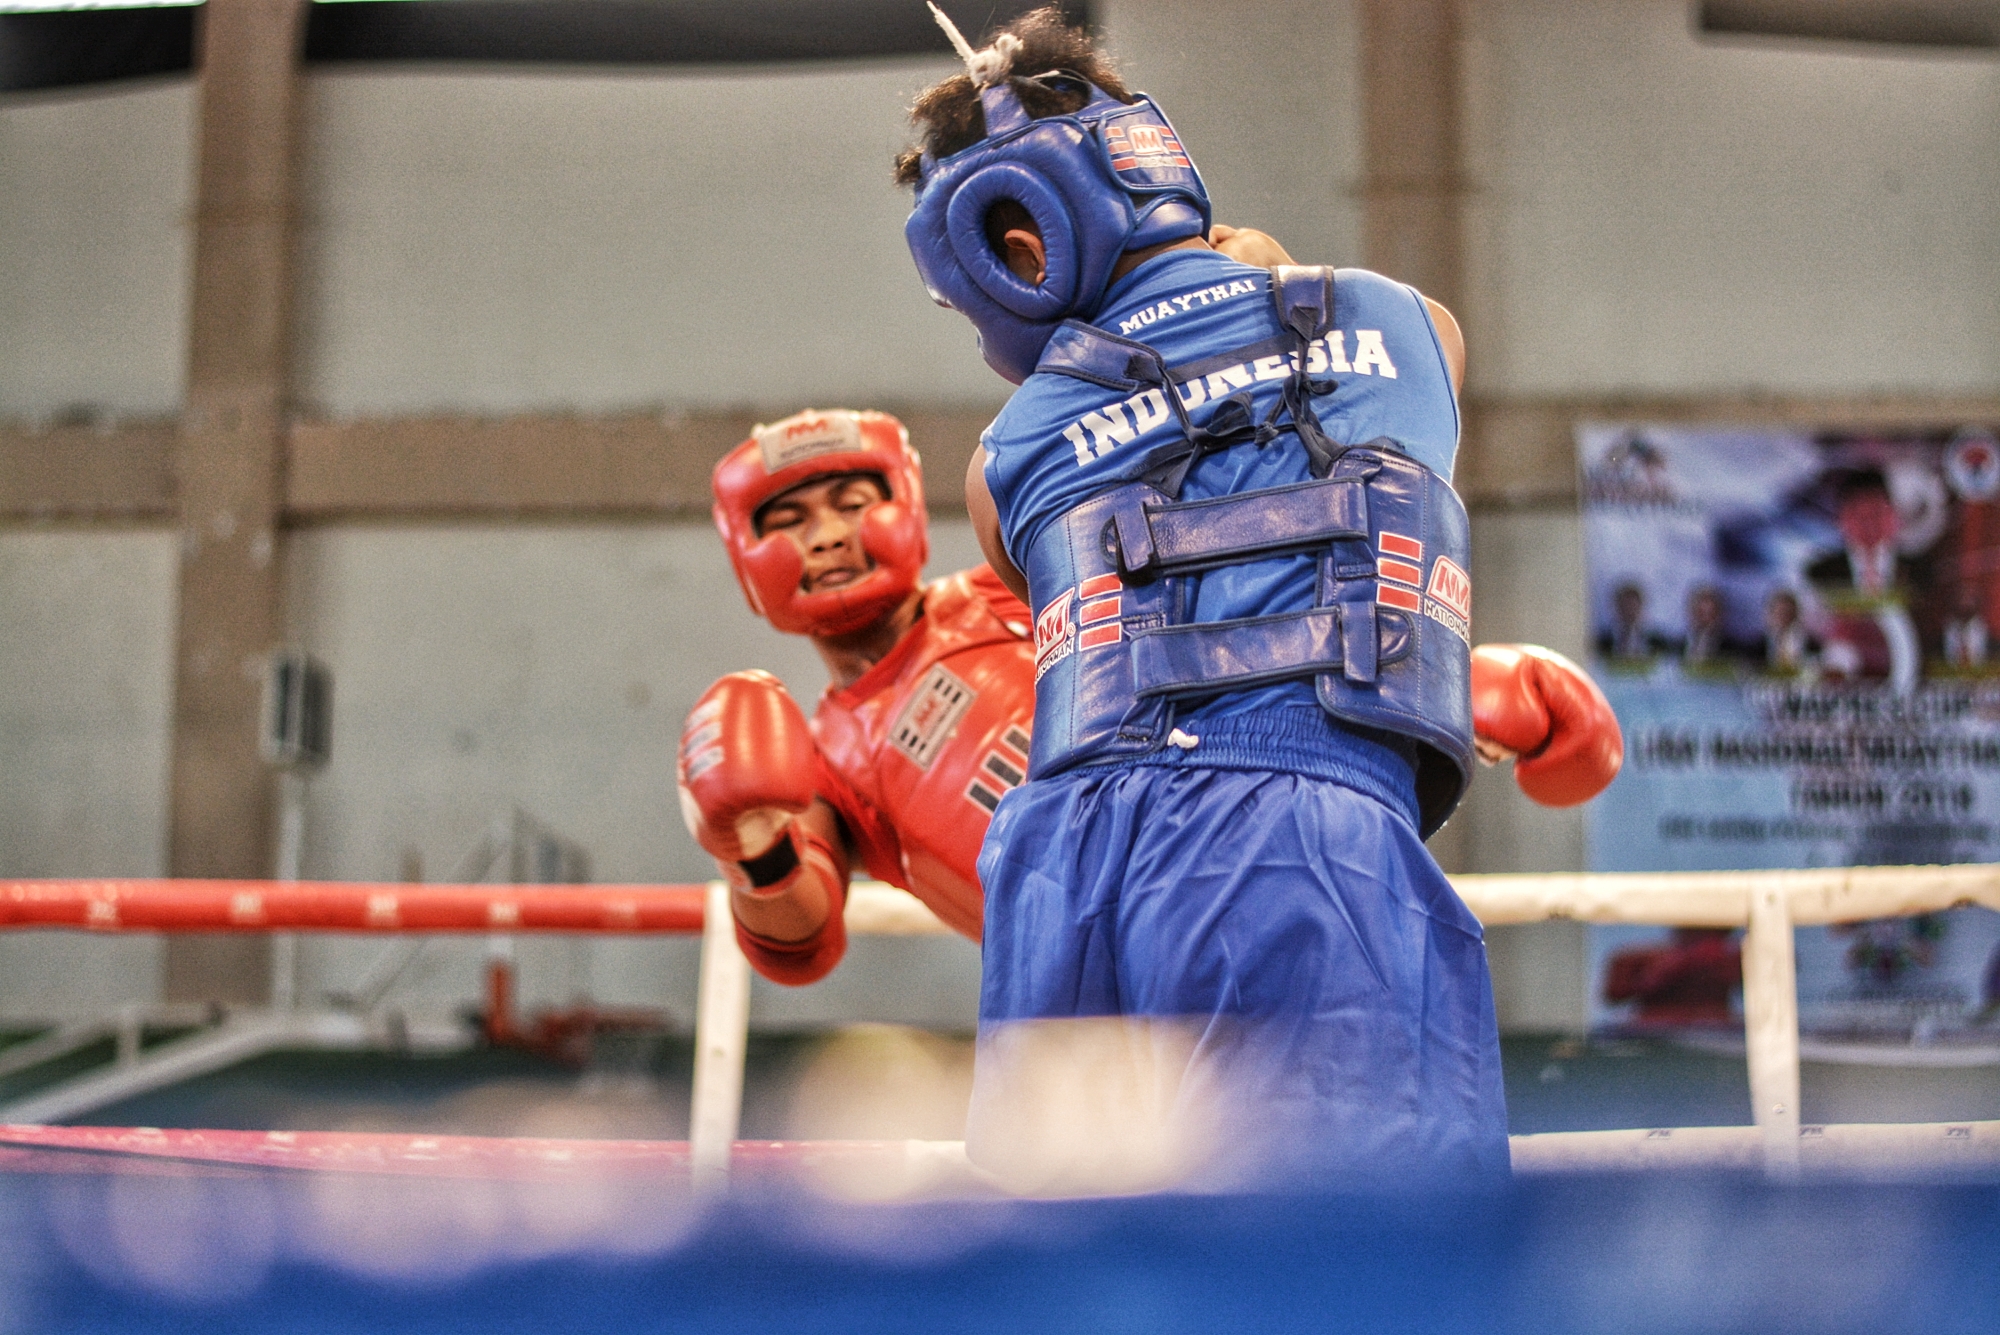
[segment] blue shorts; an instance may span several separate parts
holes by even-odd
[[[979,860],[985,903],[980,1048],[967,1141],[974,1158],[1007,1109],[1009,1075],[996,1040],[1015,1022],[1098,1016],[1166,1017],[1181,1021],[1197,1038],[1190,1069],[1225,1089],[1230,1118],[1263,1148],[1272,1171],[1370,1174],[1428,1171],[1450,1182],[1488,1179],[1507,1170],[1506,1118],[1497,1033],[1482,932],[1403,815],[1373,798],[1328,780],[1283,773],[1137,765],[1039,779],[1011,792],[996,812]]]

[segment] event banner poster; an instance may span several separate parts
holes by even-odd
[[[1988,431],[1906,435],[1593,424],[1578,431],[1593,667],[1626,732],[1626,771],[1588,810],[1591,867],[1601,871],[1740,869],[2000,861],[2000,461],[2000,447]],[[1801,1020],[1810,1030],[1928,1035],[1977,1031],[2000,1002],[2000,914],[1965,911],[1799,932]],[[1729,933],[1603,928],[1593,934],[1594,1019],[1600,1024],[1729,1023],[1739,955]]]

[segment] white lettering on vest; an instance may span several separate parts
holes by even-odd
[[[1356,348],[1353,369],[1358,374],[1371,374],[1370,367],[1379,367],[1384,378],[1397,378],[1398,373],[1384,346],[1382,333],[1378,330],[1356,329]]]
[[[1162,391],[1156,388],[1146,390],[1126,402],[1132,409],[1135,426],[1135,435],[1143,435],[1166,421],[1169,415],[1169,410]]]
[[[1090,463],[1094,456],[1091,451],[1081,424],[1077,423],[1065,428],[1063,434],[1074,446],[1077,462],[1081,466]]]
[[[1211,374],[1207,377],[1207,388],[1210,398],[1222,398],[1233,388],[1248,388],[1253,382],[1249,367],[1243,363]]]
[[[1345,335],[1343,331],[1335,330],[1330,332],[1322,341],[1326,349],[1329,360],[1328,370],[1335,373],[1350,372],[1352,368],[1347,361],[1345,353]]]
[[[1124,405],[1115,403],[1106,406],[1101,412],[1089,412],[1081,419],[1080,426],[1090,433],[1095,454],[1100,458],[1121,444],[1131,442],[1138,433],[1128,421]]]
[[[1132,397],[1088,413],[1061,433],[1073,445],[1078,466],[1086,465],[1168,423],[1173,417],[1163,389],[1149,388]],[[1346,356],[1346,335],[1335,329],[1306,345],[1305,370],[1310,375],[1346,372],[1397,378],[1397,369],[1386,351],[1380,330],[1355,330],[1355,361],[1351,367]],[[1297,353],[1272,355],[1232,366],[1173,387],[1184,407],[1189,410],[1254,384],[1284,379],[1298,371]],[[1177,303],[1204,304],[1213,295],[1235,296],[1237,287],[1254,292],[1253,286],[1240,280],[1223,287],[1208,289],[1172,299]],[[1170,313],[1164,303],[1133,318],[1150,322]]]
[[[1213,303],[1257,293],[1260,289],[1252,280],[1237,279],[1223,284],[1182,294],[1164,300],[1119,321],[1118,333],[1128,336],[1163,319],[1185,313],[1196,306],[1205,307]]]

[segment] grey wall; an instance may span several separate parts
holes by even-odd
[[[909,139],[901,113],[918,90],[953,70],[952,62],[915,60],[849,68],[716,73],[581,74],[315,73],[308,82],[300,397],[332,415],[422,411],[746,405],[784,412],[806,402],[960,402],[998,406],[1007,388],[980,362],[968,325],[928,302],[901,238],[910,196],[889,182],[889,160]],[[1355,252],[1353,44],[1348,6],[1291,1],[1249,8],[1206,0],[1107,6],[1105,22],[1138,79],[1168,106],[1208,172],[1221,215],[1285,236],[1299,254],[1351,259]]]
[[[1002,396],[961,318],[932,306],[910,264],[900,234],[908,200],[889,181],[889,162],[904,138],[899,112],[916,90],[950,70],[942,61],[898,61],[858,68],[744,73],[552,74],[338,72],[308,78],[299,392],[305,402],[335,415],[461,410],[697,406],[909,399],[997,404]]]
[[[330,413],[737,404],[782,408],[809,400],[997,402],[1002,388],[980,365],[962,323],[924,300],[899,241],[905,205],[883,165],[905,136],[898,109],[945,64],[917,61],[824,70],[706,74],[317,73],[308,78],[299,394]],[[1763,388],[1790,392],[1994,388],[2000,365],[2000,64],[1987,59],[1695,41],[1681,0],[1508,0],[1468,7],[1469,327],[1474,388],[1490,393]],[[182,358],[192,97],[185,83],[0,104],[0,415],[44,416],[81,402],[142,414],[174,409]],[[1301,256],[1348,261],[1356,255],[1354,22],[1349,5],[1113,0],[1103,14],[1136,82],[1160,94],[1204,166],[1223,217],[1272,229]]]
[[[1357,87],[1358,31],[1354,5],[1344,0],[1267,0],[1254,4],[1217,0],[1105,0],[1097,8],[1130,83],[1159,99],[1191,153],[1212,196],[1216,221],[1272,232],[1303,263],[1359,264],[1360,206],[1354,188],[1360,172],[1360,107]]]
[[[1883,48],[1697,42],[1684,0],[1505,0],[1468,6],[1468,166],[1473,186],[1469,310],[1472,386],[1489,393],[1741,389],[1843,394],[1882,389],[1993,390],[2000,376],[2000,63],[1988,57],[1901,53]]]
[[[160,876],[165,868],[167,742],[176,556],[172,535],[161,530],[0,530],[0,876]],[[158,939],[37,932],[0,934],[0,1015],[76,1016],[158,996],[160,971]]]
[[[181,401],[190,257],[186,219],[193,195],[193,85],[178,82],[68,97],[0,97],[0,418],[49,417],[77,407],[109,415],[159,416],[177,412]]]

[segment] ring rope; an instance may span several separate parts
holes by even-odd
[[[687,1179],[694,1173],[688,1141],[604,1140],[349,1132],[206,1130],[80,1126],[0,1125],[0,1172],[83,1170],[148,1172],[176,1166],[199,1171],[263,1170],[498,1181],[534,1181],[606,1176]],[[1765,1166],[1763,1133],[1756,1127],[1695,1127],[1548,1133],[1510,1137],[1514,1172],[1527,1175],[1677,1170],[1759,1171]],[[1805,1175],[1991,1175],[2000,1170],[2000,1121],[1806,1126],[1799,1129],[1801,1170]],[[968,1186],[982,1180],[965,1160],[962,1141],[774,1141],[736,1140],[731,1149],[736,1168],[774,1172],[901,1165],[918,1158],[942,1166],[958,1165]]]
[[[0,929],[52,927],[105,931],[218,931],[699,933],[707,887],[687,884],[579,885],[442,884],[134,878],[0,880]],[[1674,873],[1477,874],[1450,878],[1470,910],[1487,926],[1565,919],[1585,922],[1727,927],[1747,925],[1754,897],[1775,889],[1788,904],[1793,925],[1819,925],[1978,906],[2000,911],[2000,864]],[[916,897],[879,883],[859,882],[851,892],[846,920],[849,932],[897,935],[949,934]]]

